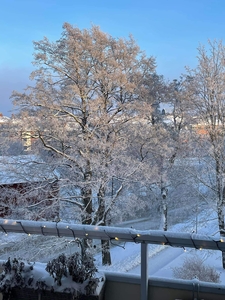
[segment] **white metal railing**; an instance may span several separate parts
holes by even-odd
[[[167,232],[155,230],[147,230],[143,231],[126,228],[108,227],[88,225],[71,224],[60,222],[32,221],[18,220],[12,220],[0,219],[0,231],[6,234],[11,232],[18,233],[25,233],[29,235],[39,235],[65,237],[95,239],[132,242],[139,243],[141,244],[141,300],[148,300],[148,244],[155,244],[168,245],[172,247],[181,247],[185,249],[185,247],[193,248],[201,250],[202,249],[207,249],[225,251],[225,241],[221,238],[217,239],[213,236],[209,236],[196,234]]]

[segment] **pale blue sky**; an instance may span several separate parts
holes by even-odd
[[[196,63],[197,48],[199,43],[206,44],[208,39],[225,39],[225,0],[123,0],[32,0],[0,0],[0,112],[10,117],[12,106],[10,96],[13,90],[21,90],[27,86],[29,74],[32,70],[32,60],[33,46],[32,41],[40,40],[45,36],[54,41],[60,37],[63,23],[68,22],[81,28],[90,28],[92,24],[99,25],[101,29],[115,37],[126,37],[131,33],[141,48],[148,54],[156,57],[157,66],[157,72],[170,79],[178,78],[184,70],[185,65],[194,67]]]

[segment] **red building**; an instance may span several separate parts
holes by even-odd
[[[50,168],[43,162],[34,156],[28,155],[21,156],[4,156],[0,157],[0,218],[6,218],[10,217],[20,219],[20,218],[37,220],[40,219],[52,220],[59,215],[59,206],[57,197],[58,193],[58,186],[56,178],[51,172]]]

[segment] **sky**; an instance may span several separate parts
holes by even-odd
[[[29,83],[29,76],[34,68],[32,64],[33,58],[33,41],[39,41],[45,36],[54,42],[61,37],[63,23],[67,22],[82,29],[89,29],[93,24],[100,26],[101,30],[117,38],[121,37],[125,38],[132,34],[138,45],[149,56],[155,56],[157,65],[157,73],[165,76],[167,80],[179,79],[180,75],[185,72],[185,65],[194,68],[197,64],[197,47],[201,44],[207,44],[208,39],[224,40],[225,34],[225,0],[112,0],[85,0],[81,1],[71,0],[0,0],[0,112],[9,117],[14,111],[10,96],[13,90],[22,91]]]

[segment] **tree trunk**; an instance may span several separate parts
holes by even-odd
[[[106,226],[106,222],[105,209],[106,211],[105,204],[105,190],[104,186],[100,186],[98,193],[98,209],[96,219],[102,226]],[[110,243],[110,242],[105,240],[101,240],[102,250],[102,264],[105,265],[111,265]]]
[[[86,224],[88,225],[92,224],[92,211],[93,213],[92,204],[92,188],[88,186],[92,178],[92,173],[90,167],[90,163],[91,162],[87,161],[87,168],[85,173],[84,174],[84,182],[86,186],[83,189],[82,187],[81,194],[83,199],[84,209],[82,220],[82,224]]]
[[[217,206],[218,223],[219,227],[220,237],[225,240],[225,235],[224,220],[224,216],[222,204],[218,203]],[[225,270],[225,252],[222,252],[222,265]]]
[[[168,190],[164,187],[162,187],[161,190],[161,197],[162,195],[161,204],[161,214],[162,214],[161,216],[162,220],[161,218],[162,227],[164,231],[167,231],[168,227],[168,217],[167,212],[168,214],[167,200],[167,196]]]
[[[225,189],[225,187],[221,196],[217,203],[217,211],[218,221],[220,236],[224,241],[225,239],[225,235],[224,220],[223,203],[223,201],[224,199],[221,201],[221,197],[224,198],[224,193]],[[222,252],[222,265],[225,270],[225,252]]]
[[[92,224],[92,211],[93,213],[92,206],[92,192],[91,188],[86,188],[86,187],[81,190],[81,193],[83,200],[84,209],[82,213],[82,224],[88,225]]]
[[[84,209],[82,212],[82,224],[87,225],[93,224],[92,223],[92,211],[93,213],[92,206],[92,189],[87,186],[85,186],[85,187],[81,189],[81,193],[83,201]],[[90,243],[88,239],[83,239],[81,243],[81,251],[82,257],[84,257],[88,248],[90,247]],[[86,184],[91,180],[91,176],[92,176],[90,169],[84,174],[84,180]]]
[[[168,227],[168,223],[167,212],[167,203],[163,203],[162,208],[162,226],[164,231],[167,231]]]
[[[111,261],[110,246],[110,242],[107,240],[101,240],[102,252],[102,265],[111,265]]]
[[[223,185],[223,165],[221,162],[220,155],[221,154],[216,151],[214,153],[216,164],[216,175],[217,195],[217,207],[218,223],[220,235],[221,238],[225,238],[224,215],[224,211],[223,211],[225,199],[225,188]],[[225,270],[225,252],[222,252],[222,265]]]

